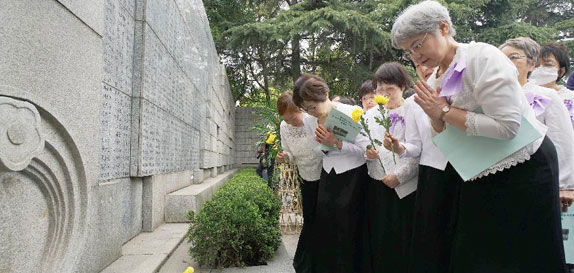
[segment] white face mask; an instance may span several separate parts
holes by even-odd
[[[530,81],[537,85],[542,85],[550,83],[556,81],[558,77],[558,68],[552,67],[547,67],[539,66],[532,71],[529,78]]]

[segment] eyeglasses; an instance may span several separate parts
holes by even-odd
[[[428,36],[428,31],[423,37],[420,42],[416,43],[415,45],[410,48],[405,50],[406,54],[408,58],[412,59],[411,57],[414,53],[418,53],[419,51],[422,47],[425,41],[427,36]]]
[[[522,55],[515,53],[516,54],[511,54],[507,57],[512,61],[513,61],[526,58],[528,57],[524,55]]]

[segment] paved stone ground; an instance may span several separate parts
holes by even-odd
[[[196,273],[234,273],[238,272],[243,273],[293,273],[295,272],[292,266],[293,257],[294,257],[299,235],[284,235],[282,238],[282,243],[278,249],[273,259],[268,262],[269,265],[241,268],[212,269],[199,267],[197,263],[190,258],[188,251],[190,244],[186,241],[182,242],[178,248],[174,251],[172,255],[160,269],[159,273],[183,273],[188,266],[194,267]]]

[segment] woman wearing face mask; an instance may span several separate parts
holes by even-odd
[[[537,66],[531,74],[529,79],[534,83],[557,91],[558,95],[562,98],[565,105],[569,112],[573,128],[574,126],[574,92],[568,90],[565,86],[561,86],[557,84],[568,72],[569,64],[569,59],[566,48],[564,46],[557,43],[550,43],[541,48]]]
[[[574,99],[574,93],[569,90],[564,86],[557,85],[559,81],[569,72],[569,56],[566,47],[557,43],[552,43],[545,45],[541,48],[537,66],[531,74],[530,79],[533,83],[552,89],[556,90],[563,99]]]
[[[372,258],[373,272],[407,272],[408,268],[410,244],[412,233],[412,227],[419,158],[412,158],[396,156],[396,165],[393,161],[393,154],[375,143],[375,147],[368,148],[366,155],[370,179],[367,198],[369,217],[369,239]],[[372,84],[376,89],[376,94],[389,98],[388,102],[384,107],[389,111],[391,119],[390,131],[397,139],[404,140],[407,117],[410,113],[403,97],[403,92],[411,87],[411,79],[406,69],[400,63],[392,62],[381,65],[375,73]],[[376,122],[376,118],[382,118],[378,108],[376,107],[366,113],[366,119],[373,138],[383,140],[386,129]],[[385,170],[380,164],[379,159],[383,163]]]
[[[434,134],[443,132],[447,124],[469,135],[495,139],[510,140],[517,136],[524,116],[541,137],[464,182],[449,162],[443,174],[447,185],[459,184],[453,200],[431,200],[426,204],[419,203],[418,197],[423,189],[424,180],[420,177],[417,197],[412,266],[410,272],[439,272],[469,273],[484,272],[565,272],[564,254],[562,242],[558,190],[558,168],[556,151],[551,141],[545,137],[546,127],[536,119],[534,111],[529,105],[516,78],[516,68],[501,51],[491,45],[480,43],[465,44],[456,42],[453,37],[455,33],[447,9],[439,3],[432,1],[424,1],[408,8],[396,19],[391,32],[393,46],[407,51],[414,61],[428,67],[438,67],[433,86],[419,81],[415,86],[415,102],[420,105],[430,120]],[[451,202],[454,219],[450,220],[448,228],[453,230],[450,255],[443,264],[428,259],[427,254],[436,250],[425,245],[425,238],[416,232],[417,221],[426,222],[433,212],[423,206],[434,202]],[[469,153],[467,159],[478,162],[482,160]]]
[[[317,151],[318,147],[314,148],[317,153],[324,154],[321,174],[318,186],[318,193],[315,218],[313,225],[314,242],[312,248],[314,263],[313,272],[371,272],[369,259],[366,220],[366,193],[368,177],[364,154],[369,141],[367,137],[359,133],[353,142],[345,142],[338,140],[332,132],[324,126],[325,121],[333,108],[349,116],[359,107],[329,101],[329,87],[322,78],[314,75],[305,74],[295,82],[293,99],[296,105],[311,115],[317,118],[318,124],[305,124],[306,132],[310,135],[314,135],[317,142],[335,148],[327,152]]]
[[[312,226],[314,220],[318,189],[318,182],[320,177],[322,166],[322,156],[313,152],[314,142],[311,137],[305,133],[304,124],[316,123],[316,118],[309,115],[301,111],[294,103],[292,99],[293,91],[285,91],[279,97],[277,103],[278,112],[283,120],[280,125],[280,129],[282,152],[277,154],[277,162],[294,162],[297,166],[299,174],[303,180],[300,185],[301,189],[303,214],[304,223],[300,235],[293,263],[296,272],[312,272],[313,264],[313,259],[311,250],[314,236]]]
[[[574,131],[571,126],[571,121],[568,111],[562,102],[562,100],[554,90],[536,85],[528,81],[528,75],[534,68],[539,54],[540,46],[530,38],[520,37],[508,40],[498,48],[515,64],[518,71],[518,78],[519,82],[523,88],[530,104],[535,111],[537,118],[548,127],[547,135],[554,144],[557,152],[559,167],[559,180],[560,196],[563,213],[572,203],[574,184],[574,147],[571,142],[574,138]]]

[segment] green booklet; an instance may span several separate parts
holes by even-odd
[[[350,142],[353,142],[360,131],[361,131],[362,127],[359,123],[355,122],[352,118],[340,111],[334,108],[333,108],[325,121],[324,126],[332,131],[336,135],[339,140]],[[324,151],[332,151],[337,150],[337,148],[321,144],[320,149]]]
[[[469,136],[460,129],[448,125],[444,131],[433,138],[433,142],[442,152],[446,158],[458,173],[464,181],[468,181],[475,176],[531,143],[540,138],[541,135],[524,116],[522,116],[521,125],[516,137],[510,140],[503,140],[479,136]]]

